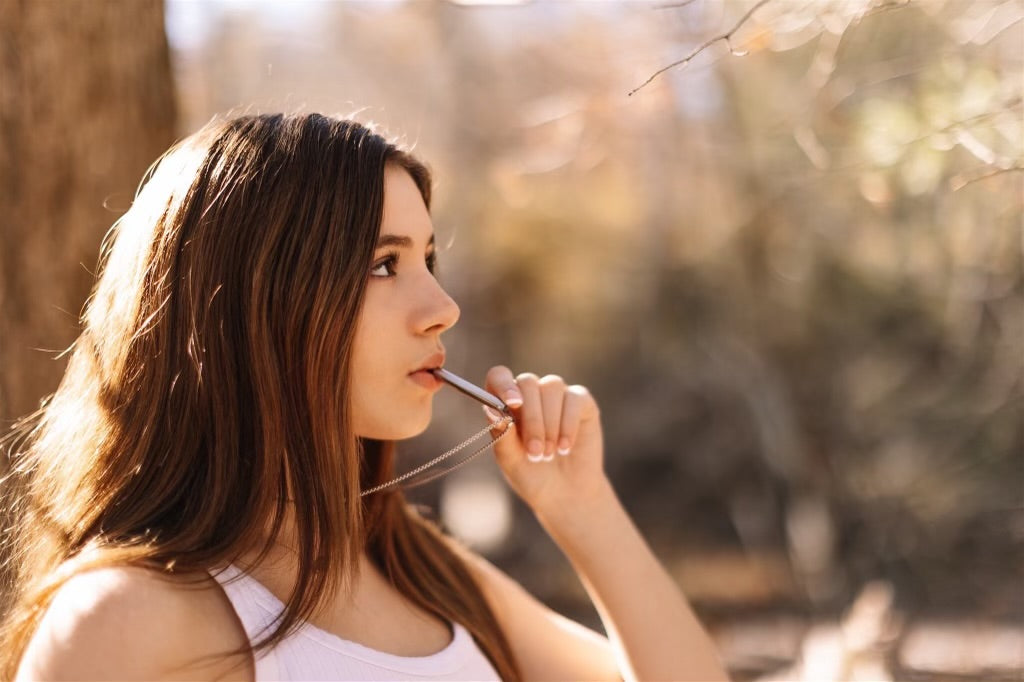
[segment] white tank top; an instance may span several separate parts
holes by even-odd
[[[298,629],[274,647],[255,652],[255,682],[271,681],[328,680],[391,681],[400,680],[448,680],[499,681],[497,673],[464,627],[457,623],[453,624],[453,638],[449,645],[435,654],[419,657],[407,657],[384,653],[339,637],[307,623],[303,623]],[[284,609],[284,605],[258,581],[230,564],[224,571],[210,573],[223,587],[252,644],[264,637],[272,630],[266,629]]]

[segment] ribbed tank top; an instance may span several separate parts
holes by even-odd
[[[500,679],[467,630],[457,623],[453,623],[453,638],[449,645],[435,654],[421,657],[405,657],[378,651],[357,643],[346,640],[307,623],[303,623],[298,629],[274,647],[255,652],[255,682],[271,681],[330,680],[391,681],[400,680],[452,680],[495,681]],[[285,607],[271,592],[254,578],[230,564],[224,570],[210,572],[223,588],[245,630],[250,642],[254,643],[269,634],[269,628]]]

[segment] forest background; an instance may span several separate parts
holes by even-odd
[[[462,307],[462,322],[446,336],[450,368],[477,381],[492,363],[556,374],[589,386],[603,408],[608,472],[631,514],[712,631],[736,679],[1024,679],[1024,173],[1024,2],[1016,0],[696,0],[677,2],[245,2],[238,0],[0,0],[0,419],[5,429],[55,388],[64,366],[58,352],[74,340],[103,234],[128,205],[145,168],[170,144],[217,114],[280,110],[350,114],[410,143],[435,171],[441,279]],[[495,463],[483,458],[410,496],[435,510],[441,521],[557,609],[596,628],[600,623],[564,558],[503,484]],[[456,444],[484,423],[475,405],[443,390],[430,431],[399,449],[407,469]]]

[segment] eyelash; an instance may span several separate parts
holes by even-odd
[[[371,273],[382,266],[386,267],[388,274],[384,276],[376,275],[376,277],[381,277],[390,278],[395,276],[394,268],[397,264],[399,260],[399,256],[398,252],[393,251],[385,254],[386,256],[372,266]],[[425,260],[428,270],[432,275],[435,274],[436,262],[436,253],[432,253],[427,256]]]

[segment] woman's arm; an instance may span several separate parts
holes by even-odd
[[[532,509],[543,526],[568,557],[592,599],[609,634],[619,674],[626,679],[689,680],[729,680],[713,645],[676,585],[660,565],[619,502],[603,471],[603,439],[598,406],[584,386],[569,386],[554,374],[541,378],[528,373],[514,377],[509,369],[498,365],[487,374],[486,388],[506,400],[516,419],[512,432],[495,444],[496,458],[511,486]],[[491,411],[489,418],[496,422],[498,416]]]
[[[524,680],[551,681],[568,680],[615,681],[623,679],[612,646],[605,637],[555,612],[537,600],[515,581],[481,557],[452,541],[453,550],[465,560],[486,598],[514,653]]]
[[[713,681],[729,679],[712,643],[677,586],[657,560],[608,485],[593,499],[538,516],[541,523],[571,561],[600,615],[613,644],[624,679]]]

